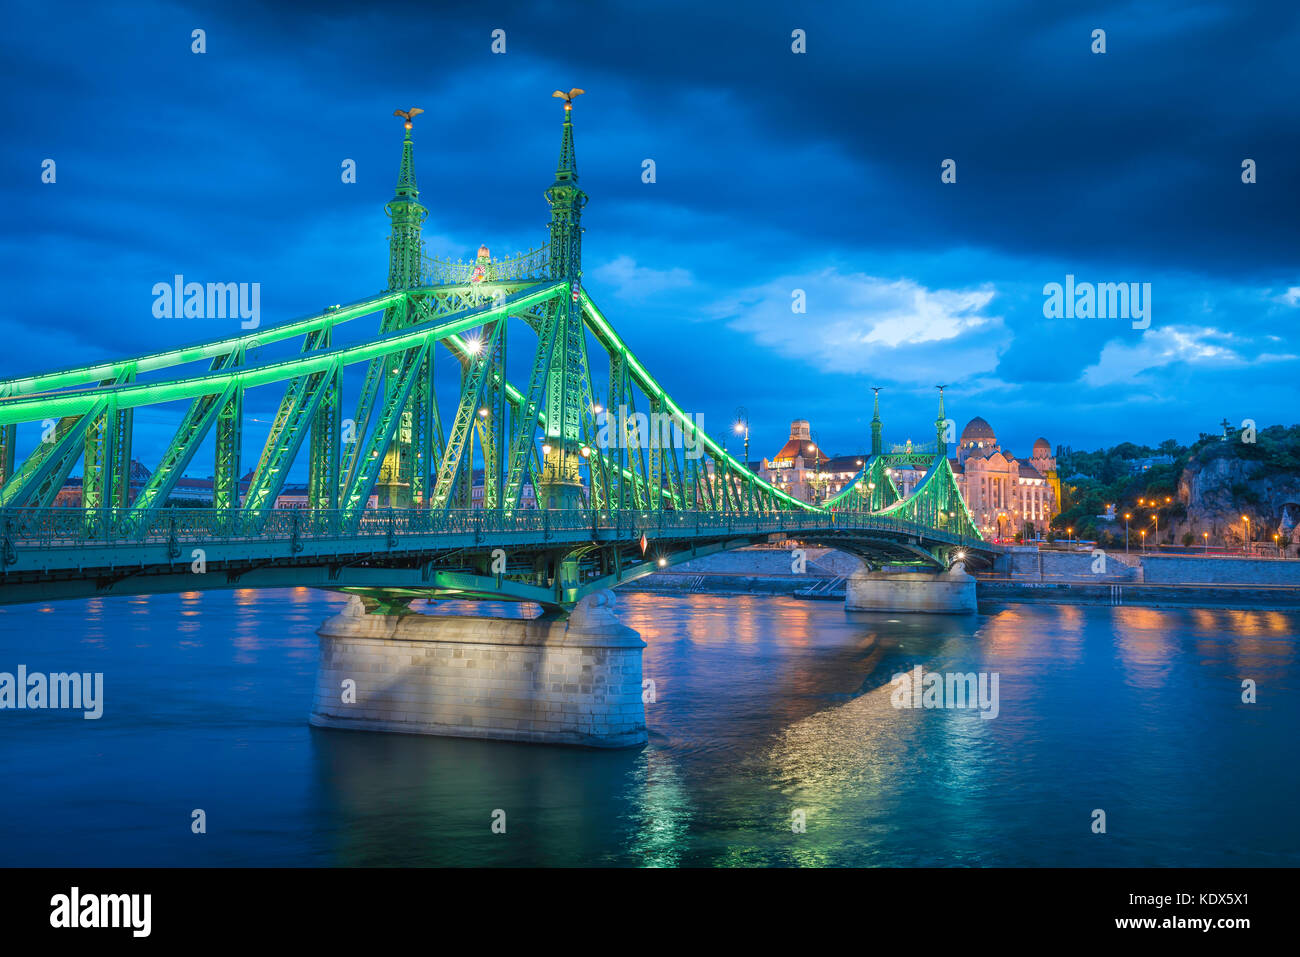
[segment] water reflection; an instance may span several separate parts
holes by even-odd
[[[342,595],[298,589],[268,592],[244,590],[0,609],[0,664],[24,662],[33,670],[103,670],[108,691],[104,719],[90,723],[47,712],[5,713],[0,762],[29,770],[0,794],[0,862],[53,864],[780,865],[1300,864],[1300,836],[1290,804],[1300,785],[1296,762],[1285,761],[1300,712],[1295,648],[1300,618],[1288,613],[1029,605],[982,608],[979,616],[890,616],[847,612],[837,604],[775,597],[620,595],[619,616],[645,638],[644,673],[656,681],[657,700],[646,709],[651,742],[644,748],[612,751],[310,729],[306,724],[315,668],[316,628],[348,600]],[[899,709],[890,702],[892,676],[920,665],[927,671],[999,674],[999,715],[990,721],[974,710]],[[230,826],[225,840],[197,846],[172,835],[171,813],[198,795]],[[535,615],[537,606],[416,603],[433,614]],[[1107,808],[1111,833],[1101,842],[1087,828],[1092,807]],[[1259,703],[1241,702],[1242,678],[1257,682]],[[491,832],[495,810],[506,812],[506,834]],[[796,811],[807,821],[806,834],[791,829]]]

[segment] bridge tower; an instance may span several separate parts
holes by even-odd
[[[539,508],[580,508],[584,493],[580,471],[583,459],[582,424],[585,413],[582,397],[588,374],[580,292],[581,276],[581,212],[589,197],[579,188],[573,133],[571,99],[565,99],[560,155],[554,182],[544,195],[551,207],[550,234],[550,266],[552,279],[569,281],[572,292],[553,307],[553,351],[550,358],[545,391],[546,427],[542,474],[536,489]]]
[[[879,409],[879,395],[880,387],[872,387],[874,401],[873,418],[871,424],[871,455],[874,457],[882,454],[882,424]]]
[[[413,157],[412,120],[407,117],[400,169],[394,197],[385,207],[391,221],[388,290],[416,288],[421,285],[422,257],[423,252],[422,225],[428,214],[427,208],[420,204]],[[375,487],[380,507],[406,508],[412,505],[412,487],[415,461],[413,435],[418,396],[413,395],[401,415],[395,438],[386,452]],[[406,305],[387,310],[383,322],[383,331],[391,331],[411,324]],[[425,381],[423,371],[416,381]]]

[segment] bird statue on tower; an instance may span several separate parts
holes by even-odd
[[[577,96],[586,93],[583,89],[577,88],[573,88],[567,93],[557,90],[552,93],[553,98],[562,98],[565,102],[565,107],[566,111],[571,109],[572,100]]]
[[[422,108],[411,108],[408,112],[400,109],[394,111],[394,115],[405,118],[405,128],[408,130],[412,129],[412,121],[415,115],[425,112]]]

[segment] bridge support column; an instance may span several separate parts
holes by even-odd
[[[319,727],[414,733],[613,748],[644,744],[647,739],[642,691],[642,640],[636,632],[617,622],[613,592],[600,592],[581,601],[567,620],[438,616],[406,612],[400,615],[366,614],[359,598],[320,627],[320,659],[310,723]]]
[[[850,610],[952,614],[967,614],[976,612],[976,594],[975,579],[966,572],[963,565],[957,564],[947,572],[885,571],[860,571],[847,580],[845,607]]]

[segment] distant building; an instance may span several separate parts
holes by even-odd
[[[795,498],[811,503],[823,502],[837,494],[847,485],[864,465],[864,455],[828,456],[812,440],[809,420],[797,419],[792,422],[788,440],[771,459],[765,458],[751,467],[761,478]]]
[[[483,508],[484,494],[484,469],[475,469],[473,473],[471,496],[471,508]],[[531,483],[523,482],[520,487],[518,508],[523,509],[533,509],[537,508],[534,490]]]
[[[1174,460],[1173,456],[1169,455],[1157,455],[1139,459],[1135,459],[1128,462],[1129,469],[1132,474],[1139,474],[1147,471],[1154,466],[1172,464]]]
[[[183,476],[177,480],[166,501],[167,505],[182,507],[210,507],[214,500],[214,478],[193,478]],[[286,484],[271,506],[277,509],[308,508],[308,491],[306,485]],[[70,476],[55,497],[54,507],[82,508],[82,477]],[[130,476],[130,503],[134,501],[147,484],[151,476],[150,470],[137,460],[133,460]],[[241,506],[251,485],[254,471],[250,469],[240,480],[238,484]],[[369,508],[377,507],[377,495],[372,494],[366,503]]]
[[[1048,527],[1052,518],[1060,512],[1060,483],[1050,445],[1044,437],[1035,441],[1029,460],[1019,459],[1001,447],[992,428],[986,420],[977,416],[966,425],[959,440],[956,457],[949,460],[955,474],[960,491],[975,522],[982,532],[999,537],[1011,537],[1032,523],[1035,536],[1041,536]]]

